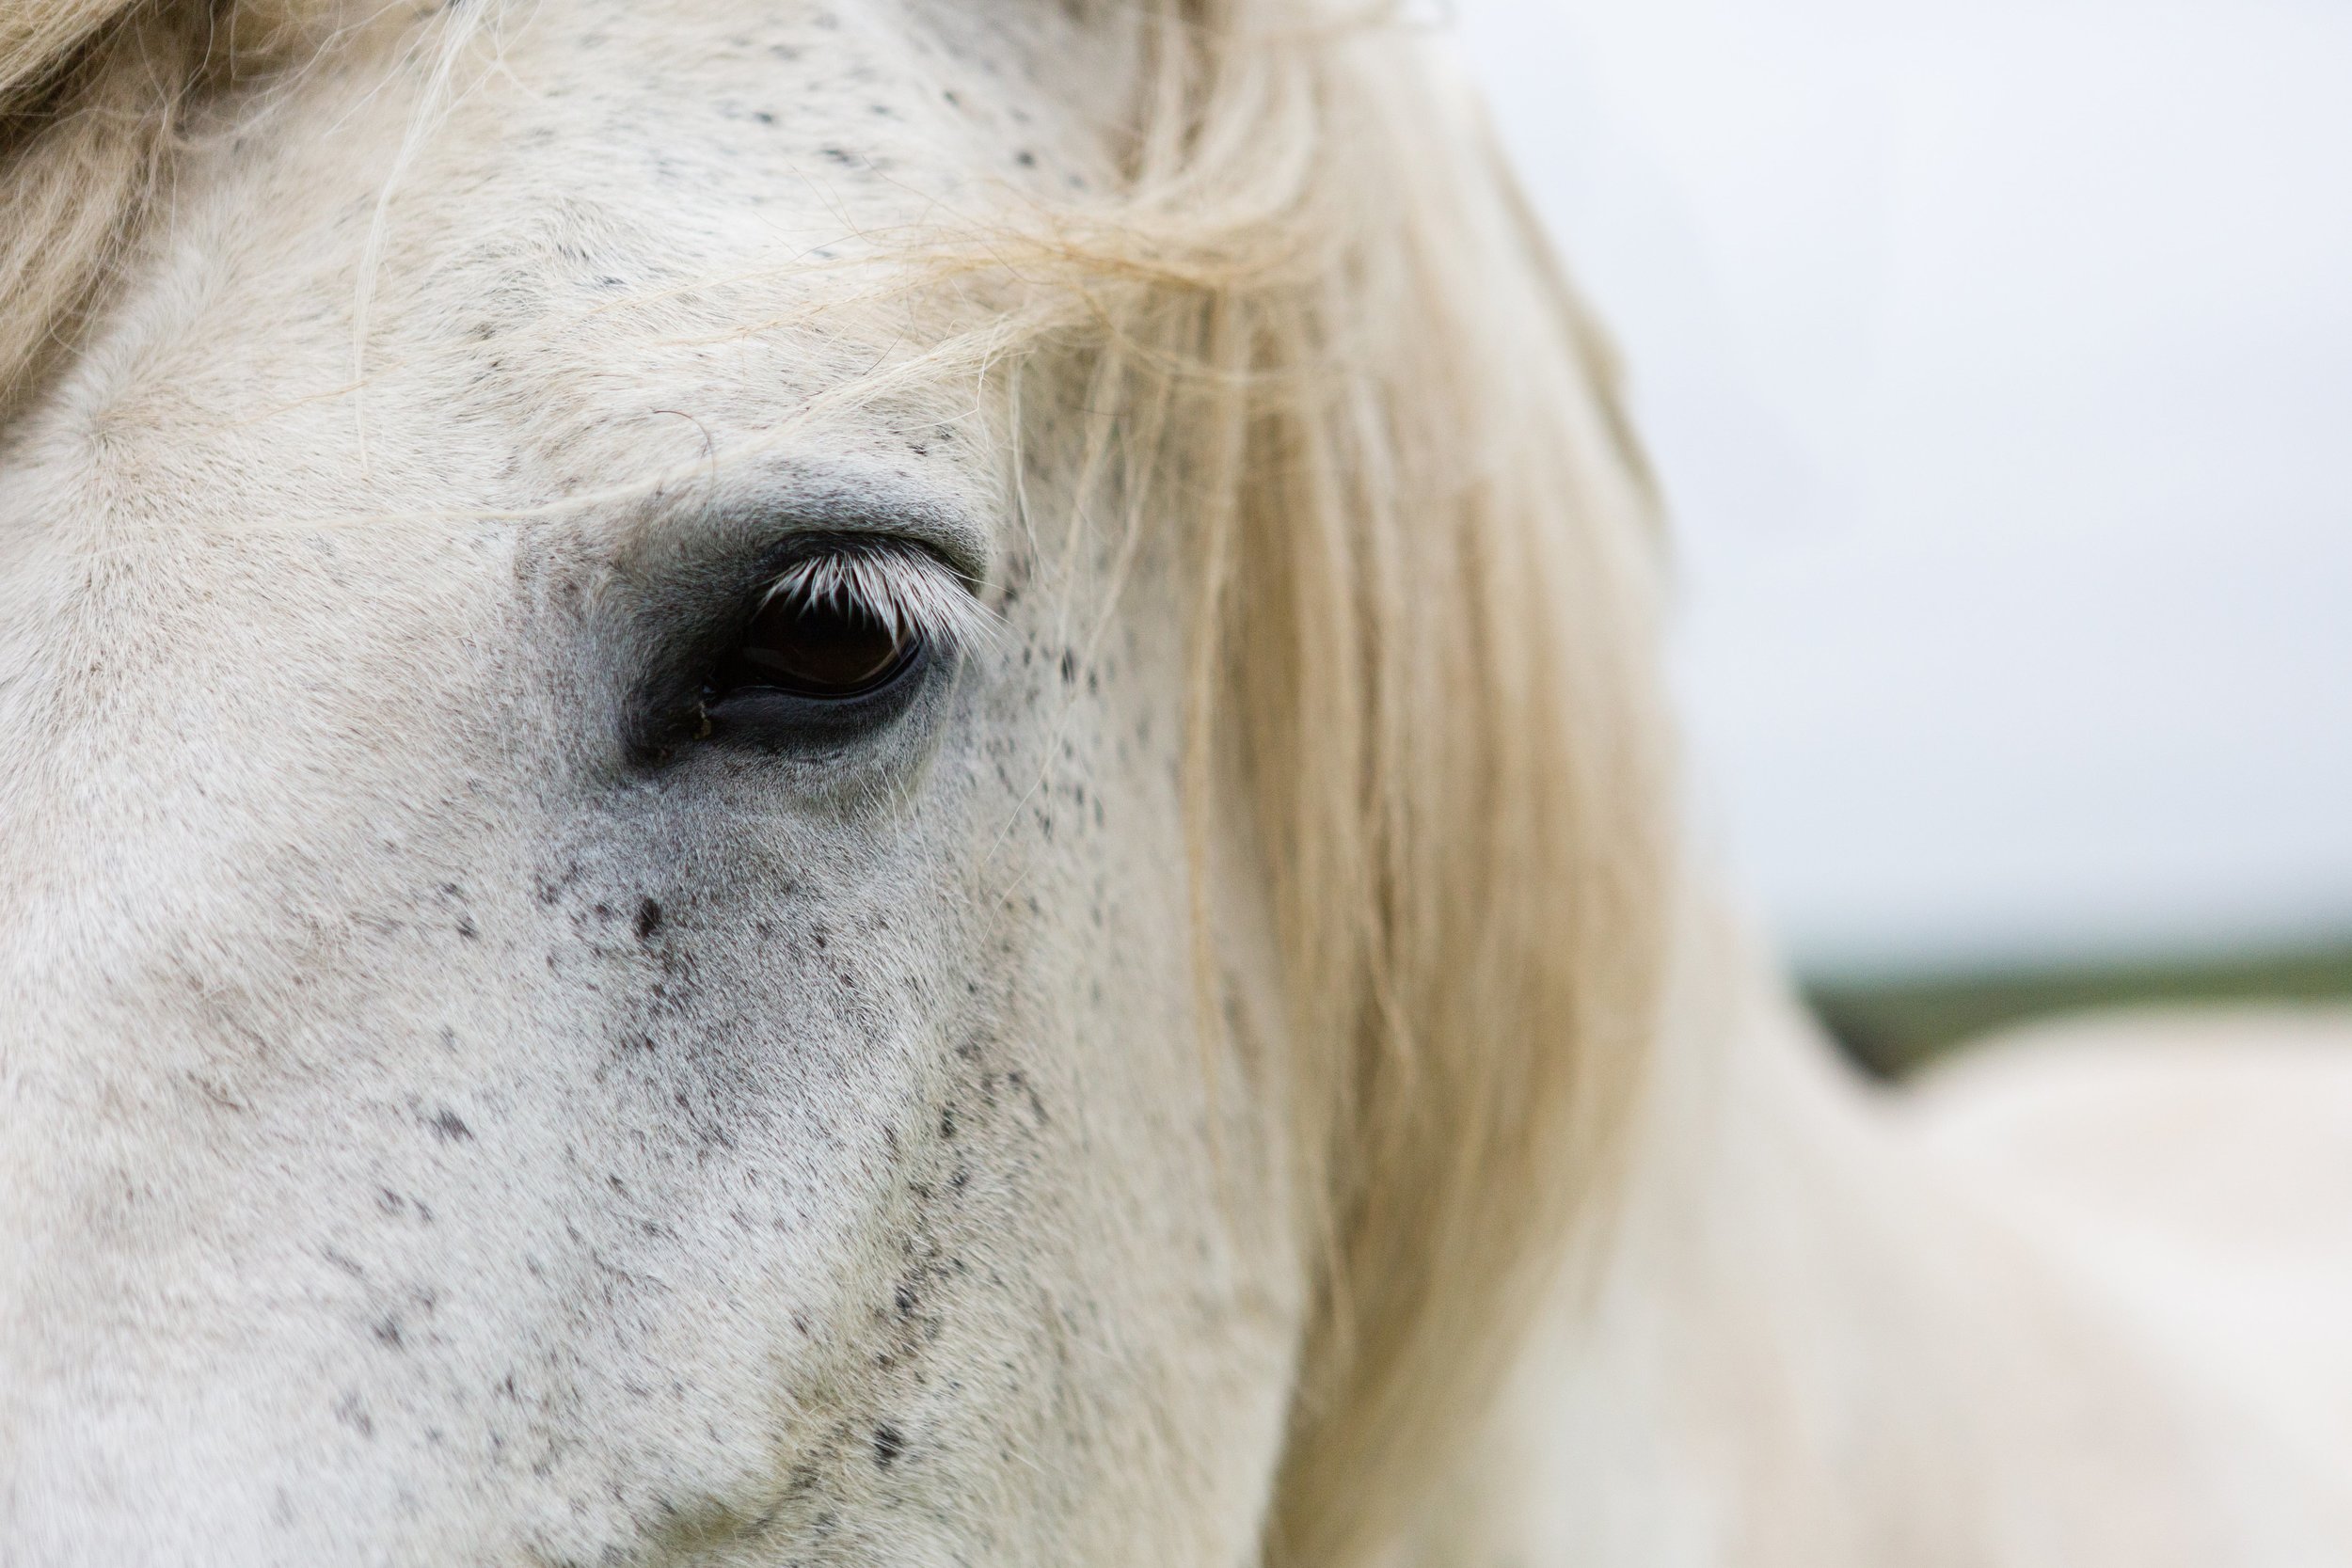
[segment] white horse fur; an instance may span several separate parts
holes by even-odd
[[[610,1564],[1147,1564],[2167,1568],[2352,1563],[2352,1064],[2323,1020],[2171,1023],[1993,1053],[1899,1100],[1852,1084],[1677,870],[1653,647],[1656,534],[1601,353],[1419,29],[1271,0],[517,1],[13,0],[0,23],[0,1560],[12,1568],[455,1568]],[[768,593],[853,599],[932,648],[904,708],[821,743],[747,743],[673,722],[710,628]]]

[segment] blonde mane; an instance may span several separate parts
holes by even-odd
[[[1191,763],[1195,846],[1219,800],[1245,808],[1271,885],[1292,1010],[1296,1145],[1325,1244],[1318,1300],[1266,1539],[1270,1561],[1337,1568],[1391,1555],[1506,1365],[1526,1318],[1603,1199],[1652,1036],[1663,956],[1671,807],[1652,644],[1659,548],[1644,473],[1616,412],[1610,362],[1523,211],[1467,96],[1391,19],[1314,15],[1277,0],[1152,0],[1147,72],[1120,191],[1013,209],[985,233],[931,237],[927,272],[1019,278],[1000,313],[925,360],[995,363],[1049,346],[1091,378],[1088,406],[1121,412],[1087,467],[1100,493],[1162,527],[1183,527],[1198,576]],[[223,0],[21,0],[0,28],[0,419],[19,411],[83,332],[167,185],[183,107],[323,45],[325,18]]]

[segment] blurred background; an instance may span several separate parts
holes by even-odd
[[[2050,1010],[2115,1000],[2352,996],[2352,5],[2328,0],[1464,0],[1454,20],[1533,196],[1629,362],[1631,399],[1673,510],[1683,574],[1676,654],[1708,844],[1847,1043],[1878,1067],[1899,1069],[1958,1036]]]

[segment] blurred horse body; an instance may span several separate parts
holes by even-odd
[[[1617,1247],[1591,1319],[1555,1318],[1484,1458],[1502,1496],[1546,1499],[1532,1514],[1492,1507],[1478,1488],[1461,1518],[1509,1519],[1493,1560],[1538,1562],[2318,1563],[2343,1560],[2352,1512],[2352,1348],[2336,1327],[2352,1308],[2351,1019],[2330,1011],[2126,1014],[2048,1024],[1973,1045],[1896,1091],[1862,1083],[1772,981],[1762,978],[1699,1032],[1718,1043],[1665,1067],[1645,1141],[1654,1162],[1629,1180]]]
[[[1608,363],[1451,78],[1409,31],[1275,0],[344,5],[339,0],[27,0],[0,16],[0,1560],[13,1568],[438,1568],[570,1564],[1772,1565],[1798,1568],[2284,1568],[2352,1561],[2352,1062],[2322,1023],[2217,1023],[2228,1050],[2154,1037],[2001,1053],[1899,1098],[1859,1085],[1684,886],[1654,654],[1660,544]]]

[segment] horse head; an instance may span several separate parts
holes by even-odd
[[[0,38],[11,222],[0,272],[0,1556],[34,1565],[1250,1562],[1264,1544],[1336,1563],[1401,1528],[1607,1164],[1648,1027],[1660,877],[1645,511],[1594,345],[1427,45],[1384,23],[1263,6],[562,1],[518,8],[36,4]]]

